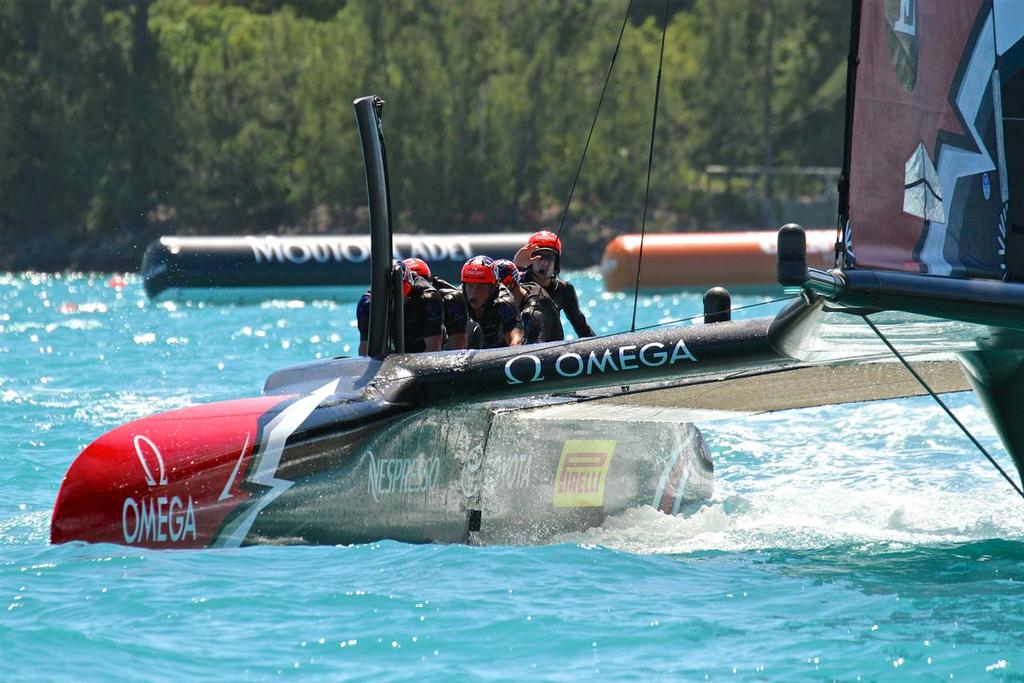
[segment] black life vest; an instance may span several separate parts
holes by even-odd
[[[481,314],[477,316],[471,307],[467,307],[470,318],[479,326],[482,338],[470,341],[478,345],[471,348],[495,348],[507,346],[507,336],[514,328],[523,329],[523,325],[519,310],[510,292],[503,286],[499,285],[495,295],[485,306]]]

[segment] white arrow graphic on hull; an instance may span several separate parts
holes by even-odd
[[[238,473],[242,461],[249,443],[250,434],[247,431],[245,442],[237,459],[233,469],[218,500],[221,501],[231,498],[232,496],[230,489]]]
[[[246,537],[258,514],[292,485],[292,481],[277,478],[276,474],[287,440],[325,398],[333,394],[340,380],[334,380],[306,396],[292,403],[268,424],[258,450],[251,474],[246,481],[265,486],[269,488],[244,516],[223,531],[220,537],[213,545],[220,547],[239,547]]]

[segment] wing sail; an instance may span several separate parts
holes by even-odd
[[[1017,1],[963,0],[953,3],[936,0],[862,0],[859,21],[858,60],[849,159],[849,215],[845,217],[849,267],[895,271],[951,277],[1001,280],[1024,278],[1016,235],[1024,241],[1024,220],[1020,216],[1020,170],[1024,132],[1021,115],[1024,56],[1024,11]]]

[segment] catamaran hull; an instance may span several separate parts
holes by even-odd
[[[483,543],[536,543],[601,524],[606,517],[646,504],[671,514],[711,497],[713,466],[701,433],[691,424],[643,419],[588,419],[585,406],[570,405],[525,409],[497,404],[470,407],[411,409],[336,396],[330,383],[309,395],[264,397],[195,407],[154,416],[119,427],[94,442],[76,459],[63,482],[54,511],[51,538],[56,543],[79,540],[158,548],[230,547],[260,543],[351,544],[388,538],[408,542]]]

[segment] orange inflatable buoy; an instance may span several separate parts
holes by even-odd
[[[776,231],[651,234],[644,237],[640,279],[641,289],[649,289],[727,285],[770,286],[776,284]],[[635,286],[641,239],[640,234],[627,234],[614,238],[606,247],[600,263],[606,291],[630,290]],[[806,230],[808,266],[830,269],[834,259],[835,229]]]

